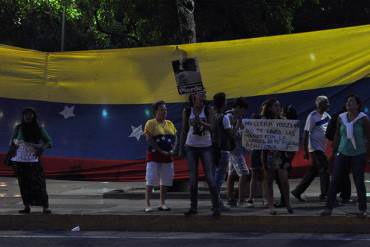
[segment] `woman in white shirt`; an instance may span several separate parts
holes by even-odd
[[[190,107],[188,107],[183,110],[182,123],[182,129],[180,143],[180,148],[179,157],[183,156],[185,150],[186,152],[186,157],[188,161],[189,169],[191,201],[191,206],[188,212],[185,213],[185,216],[189,216],[197,214],[198,178],[198,163],[201,159],[204,170],[206,179],[208,184],[212,199],[213,209],[213,216],[220,216],[220,203],[213,173],[213,168],[214,164],[212,153],[212,141],[211,137],[212,115],[213,117],[212,109],[205,105],[205,96],[202,92],[197,94],[190,95]]]

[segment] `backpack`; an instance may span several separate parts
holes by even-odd
[[[227,134],[224,128],[223,121],[223,119],[225,115],[225,113],[216,113],[214,118],[213,137],[212,135],[213,144],[214,148],[221,150],[230,151],[234,150],[236,146],[235,139],[234,137]]]
[[[337,125],[338,118],[340,113],[337,113],[333,115],[328,124],[325,134],[325,136],[328,140],[333,141],[336,133]]]

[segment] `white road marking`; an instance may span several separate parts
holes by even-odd
[[[99,239],[106,240],[123,239],[141,239],[145,240],[149,239],[172,240],[198,240],[202,239],[217,240],[309,240],[342,241],[370,241],[370,236],[366,235],[366,237],[360,236],[358,235],[353,237],[343,236],[337,236],[333,235],[329,236],[315,235],[299,235],[288,237],[290,236],[274,236],[270,237],[265,235],[255,236],[223,236],[220,234],[214,236],[207,234],[190,234],[175,236],[160,236],[156,235],[144,236],[122,235],[118,236],[90,235],[47,235],[43,234],[35,235],[18,235],[0,235],[0,239],[10,238],[37,239]]]

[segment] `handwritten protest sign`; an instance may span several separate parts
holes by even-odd
[[[299,121],[297,120],[266,119],[243,119],[243,123],[245,127],[243,132],[242,139],[243,146],[249,150],[269,150],[292,151],[298,151],[299,147]]]

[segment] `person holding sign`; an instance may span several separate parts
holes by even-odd
[[[289,187],[288,172],[289,164],[287,161],[287,157],[286,152],[282,151],[270,150],[262,150],[261,158],[264,172],[264,189],[266,198],[271,215],[277,215],[276,211],[274,210],[273,189],[273,182],[275,177],[278,176],[281,189],[281,193],[284,197],[285,205],[289,214],[293,213],[290,203],[289,194]],[[264,104],[262,108],[262,114],[261,112],[262,119],[281,119],[281,106],[280,102],[276,99],[268,99]]]
[[[198,198],[198,163],[200,159],[202,162],[205,174],[206,180],[208,184],[212,199],[213,209],[213,216],[218,217],[220,214],[220,204],[216,184],[214,179],[213,168],[214,163],[212,151],[212,147],[211,128],[213,120],[213,114],[212,109],[205,104],[205,93],[196,93],[189,96],[190,103],[190,107],[186,107],[183,111],[182,118],[182,130],[180,140],[179,156],[182,157],[185,150],[189,167],[190,187],[191,207],[185,214],[186,217],[197,214]]]
[[[247,206],[250,207],[254,207],[254,201],[257,189],[257,188],[261,188],[261,189],[263,201],[263,204],[265,199],[263,189],[264,188],[260,185],[263,184],[263,175],[261,157],[261,150],[251,150],[251,177],[249,187],[249,197],[247,201]],[[258,114],[252,114],[252,119],[259,119],[261,118],[260,113]],[[262,108],[264,107],[262,104]]]
[[[145,125],[144,131],[148,144],[146,174],[146,204],[145,212],[149,213],[153,211],[151,207],[150,202],[153,186],[160,186],[160,205],[158,208],[159,211],[170,211],[170,208],[165,203],[165,196],[167,189],[167,187],[172,186],[174,171],[173,156],[177,141],[176,133],[176,129],[174,125],[170,120],[166,120],[167,113],[167,109],[164,101],[157,101],[153,106],[154,118],[147,121]]]
[[[365,167],[368,159],[370,158],[370,122],[368,117],[365,113],[361,112],[362,102],[358,97],[354,95],[347,96],[346,107],[347,111],[339,115],[338,121],[338,125],[334,139],[333,146],[333,154],[335,157],[334,169],[328,193],[327,208],[319,215],[324,216],[331,215],[336,201],[336,195],[338,190],[338,186],[343,182],[343,177],[345,174],[348,166],[351,168],[353,177],[357,192],[359,212],[358,216],[363,217],[367,217],[367,203],[366,190],[364,178]]]
[[[304,134],[304,158],[308,159],[310,154],[312,160],[312,164],[310,168],[296,188],[290,193],[300,201],[305,201],[301,196],[303,192],[307,189],[317,175],[320,174],[320,187],[321,191],[320,200],[322,201],[326,199],[329,183],[328,160],[325,153],[327,141],[325,135],[331,116],[327,112],[329,105],[329,99],[325,96],[318,96],[316,99],[316,110],[312,111],[307,117]]]
[[[292,120],[296,120],[298,119],[298,115],[296,110],[293,105],[290,104],[285,106],[284,105],[283,110],[281,116],[282,119]],[[296,152],[286,152],[287,162],[289,165],[288,169],[287,167],[288,172],[288,176],[289,175],[292,169],[292,163]],[[280,202],[275,204],[275,207],[280,208],[285,206],[284,196],[281,194]],[[276,183],[278,186],[280,191],[282,191],[280,183],[279,178],[280,177],[276,176]]]

